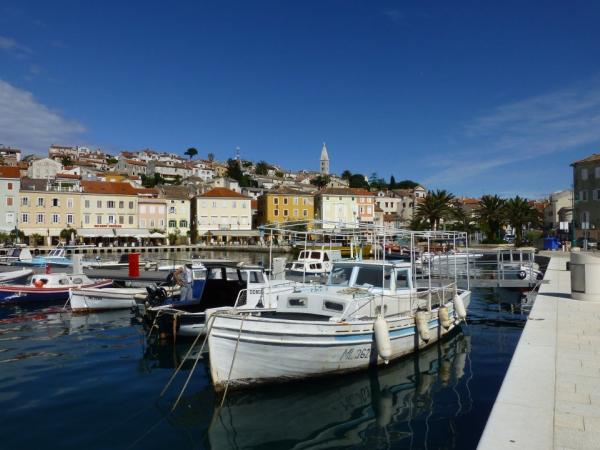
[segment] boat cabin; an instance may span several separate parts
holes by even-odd
[[[77,286],[91,283],[90,279],[84,275],[74,275],[63,273],[55,273],[51,274],[37,274],[33,275],[30,282],[30,286],[38,288],[56,288],[73,286]]]
[[[312,274],[329,273],[334,262],[342,259],[341,252],[340,250],[311,250],[304,250],[300,252],[296,261],[291,264],[291,271]]]

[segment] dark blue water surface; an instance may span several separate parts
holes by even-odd
[[[188,348],[189,342],[149,344],[140,325],[133,322],[128,311],[73,316],[58,306],[24,309],[16,307],[0,307],[0,449],[60,448],[65,449],[227,449],[393,448],[468,449],[476,447],[522,330],[525,318],[501,304],[514,298],[504,292],[501,298],[491,290],[474,290],[471,304],[469,324],[446,340],[416,355],[371,372],[229,393],[223,407],[212,391],[205,361],[200,361],[178,408],[171,414],[170,409],[194,361],[186,362],[174,385],[162,399],[159,394]]]

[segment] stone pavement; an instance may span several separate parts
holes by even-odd
[[[545,278],[548,282],[542,285],[514,355],[479,444],[479,449],[600,449],[600,303],[583,302],[570,299],[570,272],[566,271],[567,254],[557,254],[551,258]]]

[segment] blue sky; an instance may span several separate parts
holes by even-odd
[[[203,156],[212,151],[220,160],[233,156],[238,145],[243,158],[272,161],[291,169],[317,169],[321,143],[327,141],[333,172],[350,171],[419,180],[430,188],[445,188],[460,196],[490,193],[536,197],[571,185],[570,161],[600,150],[600,2],[462,2],[286,1],[142,2],[20,1],[4,0],[0,5],[0,144],[19,146],[27,152],[43,153],[51,143],[91,145],[113,151],[151,148],[181,153],[193,145]]]

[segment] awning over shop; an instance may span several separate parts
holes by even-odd
[[[163,239],[167,237],[164,234],[156,232],[154,232],[150,234],[150,238],[156,238]]]
[[[114,228],[98,228],[96,229],[77,229],[77,235],[80,237],[102,237],[111,238],[115,236]]]
[[[258,230],[212,230],[204,233],[205,236],[232,237],[259,237],[260,234]]]
[[[150,237],[150,233],[145,229],[124,229],[120,228],[122,229],[115,229],[116,236],[121,237],[130,237],[135,238]]]

